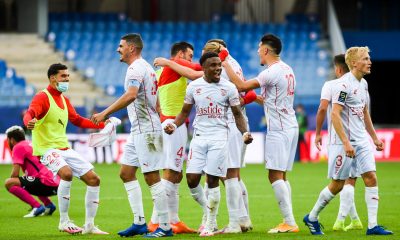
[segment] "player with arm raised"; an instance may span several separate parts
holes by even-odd
[[[272,185],[284,222],[273,228],[268,231],[270,233],[290,233],[299,231],[293,215],[291,196],[291,187],[287,178],[287,172],[292,170],[298,138],[299,131],[294,109],[293,110],[294,94],[296,83],[295,76],[291,67],[281,60],[279,55],[282,48],[281,40],[273,34],[266,34],[260,40],[258,52],[261,65],[268,65],[268,68],[261,72],[257,78],[246,81],[242,81],[231,68],[230,64],[224,61],[223,65],[230,79],[236,86],[239,91],[246,91],[257,88],[262,88],[262,92],[265,93],[264,106],[265,114],[268,119],[268,131],[266,135],[265,150],[265,159],[269,180]]]

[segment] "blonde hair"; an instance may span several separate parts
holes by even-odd
[[[222,45],[220,43],[214,42],[209,42],[203,47],[203,51],[206,52],[210,52],[219,53],[221,50]]]
[[[370,50],[367,46],[363,47],[359,47],[355,46],[357,47],[352,47],[347,50],[345,54],[345,61],[350,70],[354,69],[353,68],[352,64],[352,61],[355,61],[359,59],[362,53],[366,52],[369,53],[370,51]]]

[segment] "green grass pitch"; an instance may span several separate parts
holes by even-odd
[[[377,163],[377,170],[380,196],[378,222],[396,233],[392,236],[366,236],[367,214],[364,198],[364,189],[362,181],[357,182],[355,197],[357,209],[364,226],[364,230],[345,232],[335,232],[331,230],[338,211],[339,197],[335,198],[323,212],[320,216],[320,221],[325,227],[325,236],[312,236],[302,222],[303,216],[311,210],[320,192],[330,181],[326,178],[327,170],[327,163],[311,164],[305,164],[295,163],[294,171],[288,174],[292,189],[294,214],[297,222],[300,227],[300,232],[295,234],[283,234],[275,235],[267,234],[267,230],[281,222],[282,220],[271,186],[267,181],[267,173],[263,165],[248,165],[241,173],[248,189],[249,195],[251,217],[254,227],[253,232],[233,235],[219,235],[212,238],[239,239],[384,239],[399,239],[400,229],[399,219],[400,207],[400,179],[399,175],[400,163]],[[96,165],[95,170],[101,177],[100,205],[95,222],[102,230],[112,233],[106,236],[83,235],[77,236],[71,236],[66,233],[62,233],[57,230],[59,216],[58,209],[53,216],[48,216],[26,219],[22,217],[28,212],[29,206],[7,192],[3,186],[0,191],[0,240],[7,239],[16,239],[20,240],[29,239],[120,239],[116,232],[130,226],[133,218],[122,182],[119,178],[119,167],[116,163],[111,165]],[[180,187],[180,218],[187,223],[190,227],[197,228],[201,220],[201,209],[191,197],[184,179]],[[84,222],[84,198],[86,187],[78,179],[74,179],[72,186],[70,213],[71,218],[77,225],[82,226]],[[145,212],[147,221],[151,218],[152,202],[148,188],[144,183],[142,174],[138,174],[142,187]],[[228,216],[225,199],[225,188],[221,186],[222,199],[218,217],[218,224],[220,228],[227,224]],[[2,179],[8,178],[11,171],[11,165],[0,165],[0,175]],[[174,239],[190,239],[199,238],[197,234],[189,235],[176,235]],[[141,235],[134,237],[141,240]],[[56,203],[56,197],[51,198]],[[346,224],[351,220],[347,219]]]

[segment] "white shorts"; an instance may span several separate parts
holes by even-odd
[[[265,165],[267,169],[282,171],[291,171],[292,169],[296,151],[298,140],[299,131],[297,127],[285,130],[279,131],[268,131],[266,135],[265,148]]]
[[[185,155],[185,151],[187,142],[187,129],[186,124],[183,124],[179,127],[170,135],[166,134],[163,130],[163,155],[165,158],[165,164],[164,169],[169,169],[173,170],[177,172],[181,172]],[[168,123],[172,123],[175,119],[166,119],[162,124],[163,129]]]
[[[188,156],[186,173],[202,174],[203,171],[209,175],[220,177],[225,177],[227,172],[228,148],[228,144],[227,140],[211,140],[205,139],[193,138],[191,142]]]
[[[55,149],[49,149],[40,159],[41,163],[47,167],[55,176],[61,168],[65,166],[69,166],[72,170],[73,176],[78,177],[82,176],[94,168],[92,164],[88,161],[83,159],[77,152],[72,149],[63,150]]]
[[[244,167],[244,157],[247,145],[243,143],[243,137],[241,133],[238,129],[235,122],[231,123],[230,122],[228,126],[229,128],[228,141],[229,155],[227,164],[227,168],[239,168]]]
[[[345,180],[351,177],[359,176],[361,174],[372,171],[376,171],[375,159],[371,148],[369,144],[362,145],[353,145],[355,152],[355,157],[353,158],[346,157],[343,145],[330,145],[328,155],[328,177],[337,180]]]
[[[163,168],[164,164],[163,157],[163,142],[161,130],[157,132],[153,132],[138,134],[134,134],[130,133],[126,144],[124,148],[124,152],[121,160],[121,164],[137,167],[141,168],[142,173],[157,171]]]

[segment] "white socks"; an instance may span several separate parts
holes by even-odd
[[[319,197],[312,210],[309,215],[309,220],[312,221],[316,221],[318,220],[318,216],[319,214],[325,207],[325,206],[336,196],[332,194],[328,188],[329,187],[325,187],[320,193]]]
[[[168,213],[168,209],[167,196],[165,190],[165,188],[161,181],[151,186],[150,187],[151,194],[153,199],[154,205],[158,214],[159,224],[160,228],[164,230],[168,230],[172,228],[171,227],[169,223]]]
[[[370,229],[376,226],[377,224],[378,202],[379,203],[378,189],[377,185],[376,187],[365,187],[365,199],[367,207],[368,213],[368,228]]]
[[[243,181],[241,180],[239,180],[240,192],[240,211],[239,216],[240,218],[244,217],[245,218],[249,218],[250,216],[249,207],[248,194],[247,189]]]
[[[206,214],[207,214],[207,202],[205,194],[201,185],[199,184],[198,186],[194,188],[190,188],[190,192],[194,200],[201,206],[203,211],[203,215]]]
[[[220,201],[220,188],[219,186],[217,187],[208,189],[207,209],[207,214],[206,229],[213,230],[215,229],[213,229],[215,226],[217,221],[216,220],[217,215]]]
[[[94,219],[96,215],[99,204],[99,195],[100,187],[98,186],[93,187],[91,186],[87,186],[87,189],[85,199],[86,217],[85,224],[93,224],[94,226]]]
[[[337,219],[342,221],[345,220],[345,219],[349,213],[350,209],[354,206],[355,208],[354,201],[354,188],[352,185],[348,184],[345,184],[340,194],[340,203],[339,212],[337,218]]]
[[[178,215],[179,207],[179,183],[175,184],[167,180],[162,179],[162,183],[164,184],[167,197],[168,208],[169,218],[169,222],[173,224],[178,223],[180,220]]]
[[[61,179],[59,184],[57,196],[58,200],[60,216],[60,222],[63,223],[69,221],[68,210],[69,210],[70,200],[70,190],[72,182],[73,181],[66,181]]]
[[[142,224],[146,223],[144,215],[142,199],[142,192],[139,184],[137,180],[136,180],[124,183],[125,188],[128,196],[128,198],[132,212],[134,215],[134,224],[142,225]]]
[[[241,190],[239,185],[238,178],[233,178],[225,180],[226,198],[229,215],[229,224],[233,226],[237,226],[239,223],[239,210],[240,204],[239,206],[241,196],[240,195]]]
[[[272,183],[272,187],[274,191],[276,199],[277,199],[281,213],[284,218],[285,222],[286,223],[291,226],[295,226],[297,222],[295,222],[291,205],[290,200],[289,192],[287,187],[284,181],[280,179]]]

